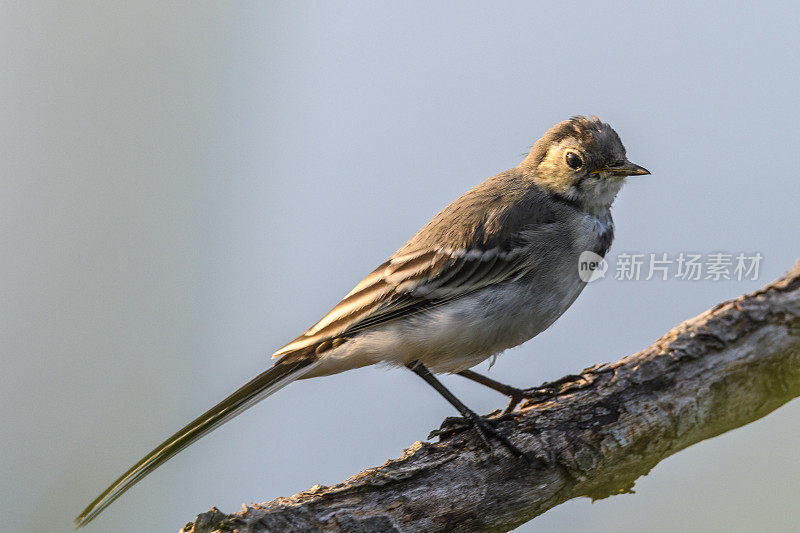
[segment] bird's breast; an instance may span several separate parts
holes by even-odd
[[[611,220],[585,215],[570,224],[554,224],[530,234],[523,244],[527,259],[522,274],[515,278],[480,289],[427,311],[390,322],[364,332],[327,355],[319,371],[320,375],[380,362],[403,364],[418,360],[436,372],[455,372],[471,367],[496,354],[525,342],[548,328],[569,308],[586,285],[578,275],[578,259],[582,251],[590,250],[601,255],[605,253],[613,236]]]

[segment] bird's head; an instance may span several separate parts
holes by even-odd
[[[535,144],[530,153],[520,165],[526,176],[551,193],[576,203],[588,211],[599,211],[609,208],[627,176],[650,174],[646,169],[629,161],[626,156],[626,151],[618,135],[611,126],[594,117],[577,116],[555,125]]]

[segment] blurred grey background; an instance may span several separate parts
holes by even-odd
[[[3,531],[71,531],[71,519],[110,482],[164,438],[264,368],[269,354],[314,322],[443,206],[487,176],[516,165],[547,127],[574,114],[596,114],[619,130],[631,159],[648,167],[654,175],[630,181],[616,204],[617,252],[761,252],[765,258],[757,281],[594,282],[554,328],[500,358],[489,375],[519,385],[539,384],[598,362],[612,361],[648,345],[676,323],[780,276],[798,258],[799,132],[798,4],[504,3],[496,8],[484,3],[108,3],[4,2],[0,8],[0,326],[2,330],[0,496]],[[262,501],[336,481],[395,456],[455,412],[412,373],[371,368],[292,385],[188,449],[123,496],[90,526],[89,531],[173,531],[214,504],[231,513],[243,502]],[[790,531],[800,519],[800,405],[795,401],[756,423],[692,447],[662,463],[636,485],[636,493],[596,502],[576,499],[551,511],[518,531]],[[455,376],[445,382],[479,413],[504,406],[505,398]]]

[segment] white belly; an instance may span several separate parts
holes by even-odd
[[[572,239],[555,247],[551,238],[531,238],[528,274],[519,280],[506,282],[482,289],[441,306],[367,330],[340,346],[321,355],[321,364],[305,377],[312,377],[336,373],[353,368],[379,363],[402,365],[418,360],[435,372],[457,372],[472,367],[490,357],[527,341],[546,329],[572,304],[585,286],[578,275],[578,258],[582,251],[596,249],[604,234],[614,228],[609,217],[601,219],[588,214],[577,221]]]
[[[397,320],[363,333],[339,347],[323,354],[321,365],[305,377],[326,375],[381,362],[396,365],[402,365],[418,360],[434,372],[457,372],[474,366],[488,358],[527,341],[550,326],[573,302],[585,285],[576,276],[574,281],[556,291],[517,282],[504,284],[463,297],[415,316]]]

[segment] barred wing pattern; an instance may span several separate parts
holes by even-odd
[[[336,338],[345,338],[350,335],[395,319],[418,313],[450,301],[481,288],[518,277],[524,272],[524,249],[520,247],[505,251],[499,248],[462,250],[439,249],[418,251],[393,257],[373,271],[324,317],[302,335],[275,353],[274,358]]]

